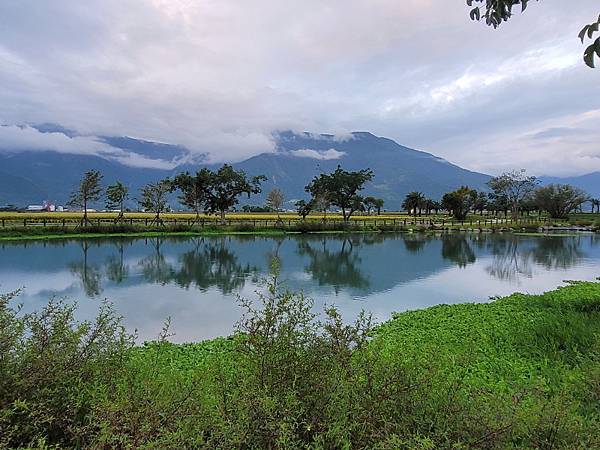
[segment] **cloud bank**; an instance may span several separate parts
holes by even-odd
[[[600,72],[587,69],[580,60],[583,49],[576,37],[580,28],[598,15],[598,0],[578,0],[576,9],[571,2],[552,0],[536,3],[496,31],[469,20],[465,1],[431,0],[350,0],[342,1],[208,0],[58,0],[51,2],[24,0],[0,3],[0,123],[9,124],[58,123],[85,136],[130,136],[182,145],[199,154],[207,153],[210,162],[235,161],[266,151],[275,151],[273,131],[288,129],[349,136],[348,131],[365,130],[397,140],[401,144],[431,152],[468,168],[492,173],[523,166],[539,174],[570,174],[600,170],[598,111],[600,107]],[[111,152],[93,138],[66,139],[48,135],[44,144],[74,152]],[[2,143],[17,151],[42,139],[30,130],[2,129]]]

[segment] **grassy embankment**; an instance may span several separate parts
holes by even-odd
[[[270,288],[261,311],[248,310],[233,337],[177,346],[164,340],[135,347],[119,330],[119,322],[108,308],[103,311],[95,325],[75,327],[70,309],[54,304],[41,314],[22,319],[0,301],[0,417],[0,445],[43,447],[53,445],[104,448],[262,448],[495,449],[600,449],[600,283],[581,282],[541,295],[515,294],[490,303],[443,306],[399,314],[373,330],[366,318],[349,327],[343,324],[334,310],[320,323],[314,322],[307,299]]]
[[[91,225],[84,227],[76,226],[81,217],[81,213],[0,213],[0,240],[15,239],[38,239],[60,237],[128,235],[135,236],[151,236],[159,234],[190,235],[199,235],[247,233],[269,234],[320,232],[371,232],[394,231],[446,231],[471,229],[486,231],[536,232],[540,226],[545,224],[566,225],[570,224],[594,226],[600,223],[600,215],[574,216],[572,222],[553,222],[533,217],[527,217],[514,221],[509,218],[471,215],[464,221],[458,222],[446,216],[436,215],[414,217],[399,213],[386,213],[379,216],[355,215],[349,223],[345,224],[339,214],[329,214],[324,222],[322,215],[312,215],[302,222],[296,214],[285,213],[278,216],[274,214],[233,213],[227,215],[226,223],[222,225],[215,216],[201,216],[200,221],[196,221],[193,214],[179,213],[163,214],[165,225],[152,225],[152,214],[136,213],[128,213],[125,217],[125,221],[119,224],[114,223],[115,213],[90,213]]]

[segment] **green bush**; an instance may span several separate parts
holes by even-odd
[[[89,420],[93,410],[92,391],[95,384],[110,385],[121,373],[124,360],[134,340],[125,334],[118,318],[109,304],[103,304],[94,323],[77,323],[73,317],[75,306],[52,300],[39,312],[22,315],[9,305],[16,293],[0,297],[0,447],[21,448],[45,443],[69,447],[81,445],[94,436],[95,424]]]
[[[278,284],[276,270],[259,301],[239,300],[244,313],[232,336],[194,344],[170,344],[168,321],[157,341],[134,347],[110,306],[104,305],[94,325],[73,321],[73,306],[53,301],[40,313],[24,315],[8,306],[12,296],[1,297],[0,323],[0,447],[184,448],[311,449],[355,448],[360,449],[480,449],[599,448],[600,435],[600,283],[577,283],[540,296],[518,294],[486,304],[443,305],[425,310],[403,313],[375,328],[369,316],[361,314],[353,324],[345,323],[335,308],[327,308],[322,315],[315,315],[313,302],[300,293],[291,293]]]

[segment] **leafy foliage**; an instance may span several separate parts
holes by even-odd
[[[458,220],[465,220],[467,215],[474,205],[477,198],[477,191],[473,190],[466,186],[464,186],[454,191],[445,194],[442,199],[442,205],[446,210],[451,211],[454,217]]]
[[[507,172],[499,176],[493,178],[487,183],[493,193],[493,197],[507,202],[509,208],[512,212],[513,216],[518,216],[521,203],[527,197],[534,191],[538,183],[536,176],[527,176],[525,169],[518,171]]]
[[[372,197],[374,196],[368,196],[363,199],[364,208],[370,216],[371,210],[376,209],[378,216],[381,212],[381,208],[382,209],[385,203],[383,199]]]
[[[361,209],[363,204],[363,197],[358,193],[364,189],[365,184],[373,179],[373,172],[369,169],[363,169],[359,171],[351,172],[345,170],[338,166],[336,170],[330,174],[322,174],[314,178],[304,189],[311,194],[313,199],[326,199],[331,205],[339,207],[342,211],[344,221],[348,222],[353,213]]]
[[[410,214],[412,212],[414,216],[420,215],[423,207],[425,205],[426,199],[424,195],[419,192],[415,191],[408,193],[403,203],[402,204],[402,208]]]
[[[204,210],[207,199],[207,192],[210,188],[210,184],[212,176],[211,172],[207,169],[202,169],[193,176],[187,172],[177,175],[173,182],[174,186],[182,192],[179,198],[181,204],[189,208],[196,213],[196,219],[198,219],[200,212]]]
[[[0,448],[20,448],[43,447],[43,443],[68,447],[82,446],[97,433],[97,424],[89,420],[94,405],[92,391],[95,384],[112,385],[115,378],[122,375],[123,363],[133,343],[133,337],[126,335],[120,323],[120,319],[109,304],[103,304],[94,323],[77,323],[74,318],[75,306],[51,300],[40,312],[21,315],[19,309],[13,309],[9,304],[16,293],[0,296]]]
[[[594,68],[595,66],[595,57],[600,58],[600,37],[597,37],[586,49],[584,52],[584,61],[589,67]],[[580,31],[579,37],[583,45],[587,36],[588,39],[593,39],[595,34],[599,32],[600,28],[600,14],[597,21],[587,25]]]
[[[82,225],[86,226],[89,222],[87,214],[88,206],[90,202],[98,201],[102,193],[102,189],[101,184],[102,176],[98,170],[90,170],[85,173],[77,189],[73,191],[68,202],[68,205],[78,208],[82,208],[83,212]]]
[[[257,194],[261,192],[260,183],[267,178],[263,176],[256,176],[249,179],[242,170],[235,170],[232,166],[225,164],[217,172],[210,172],[208,187],[206,194],[206,209],[210,212],[219,212],[221,216],[221,220],[225,221],[225,212],[237,204],[241,195],[245,194],[249,197],[253,194]]]
[[[114,184],[109,186],[106,191],[107,202],[106,204],[107,208],[111,209],[118,208],[119,210],[119,216],[114,220],[117,221],[123,218],[124,207],[124,203],[127,199],[129,195],[129,189],[124,185],[118,181]]]
[[[309,201],[310,202],[308,202],[304,200],[300,200],[295,203],[298,215],[303,219],[301,220],[305,220],[308,215],[310,214],[314,207],[314,203]]]
[[[517,294],[485,304],[443,305],[425,310],[403,313],[374,329],[370,318],[362,313],[354,323],[344,322],[335,308],[326,308],[322,316],[315,315],[313,302],[301,294],[290,293],[278,280],[277,266],[258,303],[240,299],[244,312],[233,336],[194,344],[170,345],[168,320],[157,341],[134,348],[110,305],[103,306],[95,323],[75,323],[72,306],[52,301],[42,312],[25,316],[8,305],[14,296],[0,297],[0,446],[28,448],[356,448],[360,449],[507,448],[598,448],[600,411],[600,283],[581,282],[538,296]]]
[[[567,218],[570,213],[575,210],[588,200],[588,195],[580,189],[569,185],[552,184],[537,189],[534,193],[533,198],[534,202],[539,208],[548,212],[551,218]]]
[[[153,221],[153,223],[163,223],[160,214],[168,209],[168,194],[172,192],[174,188],[173,182],[169,179],[165,179],[154,183],[150,183],[143,187],[141,191],[141,196],[137,203],[145,210],[155,214]]]
[[[479,3],[485,3],[485,6],[476,6],[471,9],[470,14],[471,19],[478,21],[484,18],[487,25],[496,28],[511,18],[515,8],[520,8],[523,13],[531,0],[466,0],[467,5],[471,7]],[[600,57],[600,37],[598,37],[585,49],[583,59],[586,65],[591,68],[595,67],[594,56]],[[595,33],[599,32],[600,26],[600,15],[597,21],[583,27],[579,34],[582,44],[583,44],[586,38],[593,39]]]

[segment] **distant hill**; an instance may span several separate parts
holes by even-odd
[[[357,170],[368,167],[374,171],[375,177],[364,193],[384,198],[388,209],[398,209],[406,194],[414,189],[438,200],[444,193],[463,185],[483,190],[490,176],[464,169],[432,154],[405,147],[387,138],[379,137],[367,132],[356,132],[342,137],[285,131],[275,135],[276,151],[261,154],[233,164],[251,175],[265,174],[269,179],[263,186],[263,194],[242,201],[258,205],[264,203],[265,193],[276,186],[284,192],[290,209],[292,200],[307,198],[304,187],[318,173],[333,171],[339,165],[348,170]],[[203,165],[203,155],[193,157],[185,147],[124,137],[103,136],[95,138],[115,148],[151,161],[171,161],[175,167],[171,169],[132,167],[110,157],[61,153],[54,151],[15,151],[0,148],[0,204],[12,203],[23,206],[49,200],[64,204],[85,170],[96,169],[103,173],[105,185],[119,180],[128,185],[134,197],[144,184],[187,170],[193,172]],[[569,183],[577,186],[594,196],[600,197],[600,171],[583,176],[568,178],[542,177],[543,183]],[[70,136],[77,136],[77,132],[51,124],[36,126],[42,133],[60,133]],[[214,169],[221,165],[209,165]]]
[[[570,184],[583,190],[591,196],[595,198],[600,198],[600,171],[574,177],[566,177],[562,178],[554,177],[541,177],[542,183],[547,184],[555,183],[562,184]]]

